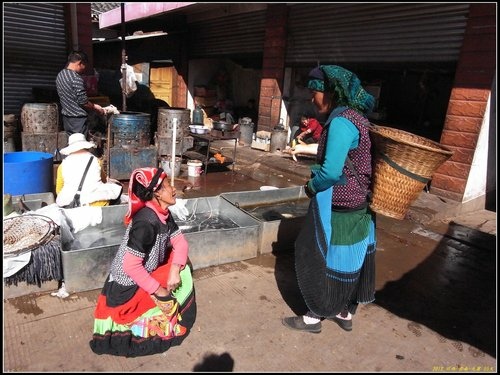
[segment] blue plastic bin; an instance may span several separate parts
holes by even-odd
[[[53,155],[49,153],[30,151],[13,152],[5,153],[3,162],[4,172],[4,194],[18,195],[49,192],[53,192],[54,187],[53,170]]]

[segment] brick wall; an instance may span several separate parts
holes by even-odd
[[[261,78],[259,109],[258,130],[272,130],[279,121],[281,102],[283,89],[286,43],[287,8],[286,4],[268,4],[266,19],[266,30],[263,57],[262,80]]]
[[[485,112],[496,68],[496,3],[488,4],[471,4],[464,39],[456,73],[454,85],[451,94],[440,143],[454,151],[454,155],[434,173],[431,185],[431,192],[443,197],[462,202],[481,126]]]

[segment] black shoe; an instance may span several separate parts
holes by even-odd
[[[306,324],[304,321],[302,316],[296,316],[294,317],[287,317],[282,319],[282,324],[289,328],[296,330],[314,333],[320,333],[321,331],[321,322],[320,322],[313,324]]]
[[[327,319],[336,323],[340,326],[339,327],[346,331],[351,331],[352,329],[352,319],[350,319],[348,320],[339,318],[335,316],[333,317],[327,318]]]

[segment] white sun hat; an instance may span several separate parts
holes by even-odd
[[[64,155],[68,155],[74,152],[84,149],[88,149],[96,147],[95,143],[87,141],[84,134],[80,133],[75,133],[71,135],[70,135],[68,139],[68,146],[60,150],[60,153]]]

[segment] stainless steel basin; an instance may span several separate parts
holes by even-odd
[[[283,188],[272,190],[264,190],[224,193],[219,196],[225,199],[236,207],[250,215],[260,222],[259,247],[260,254],[276,251],[280,251],[293,249],[295,240],[302,225],[309,206],[309,199],[306,195],[302,186]]]

